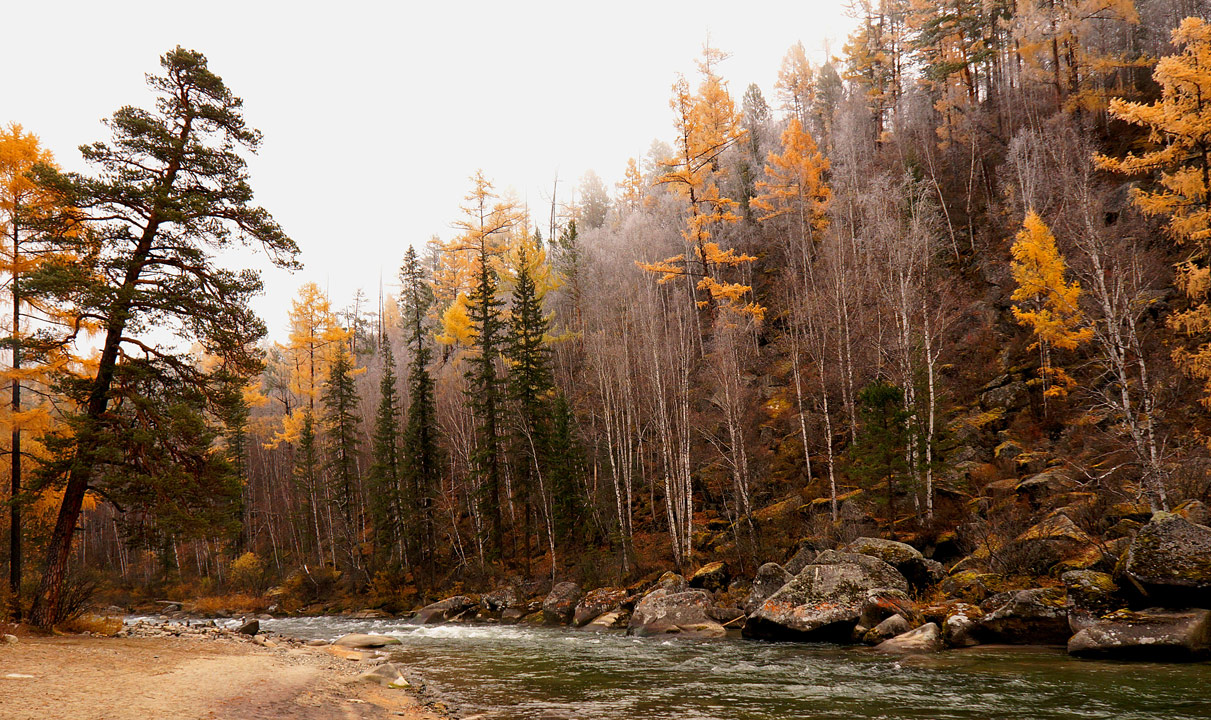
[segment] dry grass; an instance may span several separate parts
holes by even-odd
[[[261,596],[237,593],[231,594],[199,598],[185,605],[185,609],[191,612],[199,614],[214,614],[221,611],[229,613],[263,613],[271,603],[270,599]]]
[[[123,622],[121,618],[104,616],[87,613],[57,625],[55,629],[60,632],[70,634],[76,634],[91,633],[95,635],[113,636],[123,628]]]

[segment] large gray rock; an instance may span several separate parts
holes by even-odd
[[[770,596],[793,579],[793,575],[776,563],[766,563],[758,568],[757,574],[753,581],[751,589],[743,604],[742,608],[746,615],[750,615]]]
[[[1025,531],[1007,545],[1006,552],[1015,557],[1026,571],[1035,574],[1045,574],[1054,567],[1062,565],[1074,568],[1085,568],[1094,566],[1102,561],[1102,555],[1093,539],[1073,523],[1071,519],[1062,514],[1056,514],[1043,520]]]
[[[499,616],[507,609],[520,607],[521,603],[517,590],[512,586],[506,585],[482,596],[482,604],[486,610]]]
[[[908,592],[908,583],[896,570],[882,561],[866,555],[825,551],[818,556],[816,564],[810,565],[782,588],[766,599],[748,619],[744,628],[745,636],[772,639],[797,640],[850,641],[869,590],[884,588]]]
[[[714,638],[726,636],[726,630],[707,614],[711,604],[710,594],[702,590],[690,590],[678,593],[670,593],[663,589],[658,589],[642,599],[636,606],[628,627],[627,634],[640,636],[669,635],[697,638]]]
[[[583,596],[583,592],[578,584],[571,582],[563,582],[556,585],[544,600],[542,605],[543,619],[546,624],[567,624],[571,622],[576,607]]]
[[[245,622],[237,629],[237,633],[245,635],[254,636],[258,634],[260,630],[260,625],[259,620],[253,619]]]
[[[1061,588],[1037,588],[1013,592],[1004,603],[984,616],[977,624],[978,636],[982,641],[1015,644],[1060,644],[1066,642],[1071,634],[1068,623],[1065,593]]]
[[[355,633],[345,635],[332,642],[332,645],[341,647],[358,649],[383,647],[389,645],[402,644],[398,638],[384,635]]]
[[[599,588],[589,592],[576,606],[571,623],[576,627],[583,626],[605,613],[619,611],[627,597],[626,589],[618,588]]]
[[[590,632],[604,632],[624,625],[625,615],[622,611],[611,611],[600,615],[587,624],[583,626],[582,630]]]
[[[900,616],[910,623],[910,627],[915,627],[923,623],[920,613],[907,593],[897,590],[882,588],[867,591],[860,613],[859,624],[869,628],[873,628],[883,621],[894,616]]]
[[[943,650],[943,643],[940,631],[937,625],[933,623],[927,623],[919,627],[882,642],[875,647],[877,651],[904,654],[927,654]]]
[[[1126,603],[1119,593],[1119,588],[1110,574],[1087,570],[1075,570],[1064,573],[1061,578],[1065,585],[1066,593],[1066,604],[1070,630],[1075,633],[1092,624],[1101,616],[1124,607]]]
[[[945,577],[940,564],[929,561],[915,548],[905,543],[879,538],[859,537],[844,548],[846,552],[863,554],[878,558],[889,564],[902,574],[914,588],[923,588],[931,586]]]
[[[909,621],[899,614],[895,614],[883,620],[865,632],[862,636],[861,641],[870,645],[876,645],[890,639],[908,632],[914,628]]]
[[[969,647],[980,644],[974,635],[977,631],[977,624],[984,614],[978,606],[962,602],[954,604],[945,617],[941,628],[944,642],[951,647]]]
[[[1143,602],[1152,605],[1175,608],[1194,607],[1211,607],[1211,528],[1193,523],[1177,515],[1158,512],[1137,534],[1129,546],[1122,564],[1122,578],[1140,597]]]
[[[689,588],[702,589],[713,592],[726,588],[730,579],[730,573],[726,563],[720,561],[716,561],[703,566],[693,573],[688,582]]]
[[[797,551],[784,565],[785,570],[793,576],[799,574],[804,568],[813,563],[818,552],[807,545],[802,545]]]
[[[434,624],[454,619],[466,613],[473,611],[478,607],[478,603],[474,598],[463,595],[458,595],[436,602],[424,607],[412,618],[413,622],[420,624]]]
[[[1211,656],[1211,610],[1202,609],[1176,610],[1155,608],[1137,612],[1121,611],[1112,614],[1083,629],[1068,641],[1068,651],[1072,656],[1172,661],[1198,660]]]
[[[668,593],[673,594],[684,592],[689,588],[683,576],[671,571],[665,571],[652,586],[645,591],[644,595],[648,595],[658,590],[664,590]]]

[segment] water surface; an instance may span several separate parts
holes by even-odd
[[[568,629],[486,625],[410,626],[398,620],[353,620],[342,618],[291,618],[261,621],[264,629],[306,639],[333,639],[351,631],[381,633],[399,637],[403,646],[392,646],[393,658],[409,666],[442,696],[455,702],[463,715],[480,713],[497,720],[576,718],[599,720],[776,720],[789,719],[1069,720],[1073,719],[1172,720],[1211,718],[1211,663],[1175,665],[1076,660],[1057,648],[977,648],[906,659],[887,657],[866,648],[831,645],[766,643],[735,638],[703,642],[627,637],[620,632],[598,635]]]

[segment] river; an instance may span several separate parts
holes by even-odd
[[[1211,663],[1179,665],[1072,660],[1059,648],[984,647],[913,658],[891,658],[862,647],[810,644],[777,644],[733,638],[704,642],[628,637],[620,632],[599,635],[561,628],[454,624],[418,627],[396,620],[356,620],[334,617],[262,620],[263,629],[306,639],[332,639],[354,631],[397,636],[404,644],[391,647],[394,659],[408,666],[442,697],[455,703],[463,716],[481,713],[495,720],[570,718],[601,720],[763,720],[803,719],[1058,720],[1064,719],[1177,720],[1211,717]]]

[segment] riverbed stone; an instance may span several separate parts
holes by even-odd
[[[693,573],[688,582],[689,588],[702,589],[713,592],[725,589],[730,579],[730,573],[726,562],[716,561],[703,566]]]
[[[894,614],[864,632],[860,638],[861,642],[871,645],[876,645],[890,639],[908,632],[914,628],[902,615]],[[858,628],[864,627],[859,623]]]
[[[884,641],[875,646],[875,650],[882,652],[902,654],[926,654],[941,651],[944,646],[940,631],[937,625],[933,623],[927,623],[919,627]]]
[[[744,635],[751,637],[786,640],[817,640],[846,642],[850,640],[869,590],[884,588],[908,592],[908,583],[894,568],[880,560],[866,555],[825,551],[817,559],[818,563],[808,566],[797,576],[767,599],[749,617],[744,628]]]
[[[543,602],[542,608],[544,623],[549,624],[567,624],[571,622],[576,607],[583,596],[583,591],[578,584],[571,582],[561,582],[554,586]]]
[[[573,614],[572,625],[576,627],[583,626],[605,613],[619,611],[627,597],[626,589],[607,587],[592,590],[583,597],[576,606]]]
[[[960,602],[954,604],[946,615],[941,626],[943,640],[946,645],[958,648],[974,646],[980,644],[975,634],[977,624],[984,614],[978,606]]]
[[[901,573],[913,587],[919,589],[931,586],[940,581],[945,575],[941,565],[932,561],[927,561],[919,550],[905,543],[881,538],[859,537],[845,547],[846,552],[868,555],[884,561]]]
[[[689,589],[686,580],[679,574],[670,571],[666,571],[658,578],[656,582],[643,593],[645,596],[659,590],[664,590],[669,593],[674,594],[684,592]]]
[[[626,623],[627,618],[626,613],[620,610],[615,610],[604,613],[598,616],[582,627],[582,630],[590,632],[605,632],[612,629],[623,627]]]
[[[517,589],[511,585],[505,585],[483,595],[481,601],[484,609],[498,617],[502,615],[505,610],[518,607],[521,603]]]
[[[703,590],[689,590],[678,593],[671,593],[661,588],[645,596],[636,606],[628,627],[627,634],[639,636],[668,635],[695,638],[716,638],[725,636],[727,631],[707,614],[711,604],[710,595]]]
[[[793,575],[776,563],[766,563],[758,568],[749,593],[743,603],[742,608],[746,615],[750,615],[771,595],[793,579]]]
[[[256,636],[260,631],[260,624],[258,620],[253,619],[245,622],[240,625],[237,630],[237,633],[250,636]]]
[[[403,674],[404,670],[403,666],[388,662],[377,666],[359,675],[358,680],[383,686],[389,688],[397,689],[408,688],[410,684]]]
[[[1194,607],[1211,607],[1211,528],[1193,523],[1175,514],[1160,512],[1154,514],[1150,522],[1138,532],[1128,548],[1122,564],[1122,580],[1139,596],[1139,603],[1172,608]]]
[[[458,595],[428,605],[421,609],[413,618],[413,622],[420,624],[434,624],[451,620],[475,610],[479,604],[474,597],[463,595]]]
[[[1007,601],[986,615],[977,623],[978,637],[984,641],[1013,644],[1058,644],[1066,642],[1070,635],[1064,589],[1060,588],[1034,588],[1011,593]]]
[[[910,628],[918,626],[923,622],[919,612],[908,594],[899,590],[884,588],[876,588],[867,592],[860,611],[859,624],[869,628],[874,628],[888,618],[898,615],[904,618]]]
[[[1066,591],[1066,603],[1070,629],[1074,634],[1095,622],[1098,617],[1124,607],[1126,602],[1119,592],[1119,588],[1110,574],[1087,570],[1076,570],[1064,573],[1061,578],[1064,583]]]
[[[1110,614],[1078,632],[1068,641],[1068,652],[1074,656],[1136,660],[1193,661],[1211,657],[1211,610],[1203,609],[1176,610],[1161,608],[1153,608],[1140,611],[1121,610]]]
[[[401,644],[400,638],[385,635],[373,634],[354,633],[345,635],[332,642],[332,645],[341,647],[357,649],[385,647],[384,646]]]

